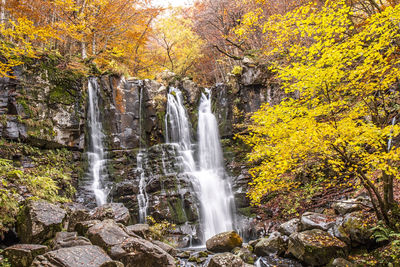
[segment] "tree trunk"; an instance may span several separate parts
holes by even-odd
[[[86,59],[87,57],[87,51],[86,44],[85,42],[81,42],[81,49],[82,59]]]

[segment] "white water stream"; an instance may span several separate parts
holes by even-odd
[[[177,88],[171,88],[168,97],[167,110],[165,119],[166,129],[166,138],[168,143],[178,143],[185,171],[192,174],[192,176],[195,180],[192,183],[201,203],[201,225],[204,237],[204,241],[216,234],[226,231],[231,230],[233,226],[232,210],[233,198],[229,183],[227,181],[223,163],[222,149],[219,139],[218,125],[215,117],[211,110],[211,93],[208,91],[202,95],[199,108],[198,133],[198,167],[196,165],[193,154],[190,126],[188,115],[183,103],[182,93]]]
[[[105,162],[106,164],[105,153],[103,143],[103,139],[102,124],[100,119],[99,100],[99,86],[95,78],[90,78],[88,85],[88,96],[89,100],[88,111],[89,140],[88,155],[88,164],[89,162],[88,174],[92,181],[91,188],[95,196],[96,200],[96,204],[99,206],[105,204],[107,201],[107,195],[106,191],[103,187],[103,183],[107,174],[106,175],[105,168]]]

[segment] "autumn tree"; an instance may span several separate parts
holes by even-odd
[[[266,104],[253,116],[253,125],[249,126],[250,135],[240,136],[253,149],[248,159],[257,165],[251,170],[254,177],[249,195],[254,204],[260,203],[262,196],[272,192],[290,190],[300,184],[295,176],[305,170],[306,166],[324,170],[324,178],[331,183],[340,180],[352,185],[353,179],[367,190],[371,198],[377,217],[391,227],[395,226],[396,205],[393,195],[393,179],[400,178],[400,146],[394,141],[400,134],[400,126],[394,122],[399,113],[399,63],[400,31],[398,26],[400,22],[400,5],[382,7],[381,12],[377,12],[364,19],[363,23],[354,24],[354,9],[343,1],[328,1],[321,9],[315,4],[308,4],[284,15],[272,15],[266,22],[258,25],[263,28],[265,42],[264,55],[271,61],[271,68],[281,80],[282,86],[286,93],[293,93],[297,97],[289,98],[274,107]],[[308,174],[316,181],[321,172]],[[249,20],[245,27],[251,27],[253,23]],[[238,29],[237,35],[245,34],[242,30]]]
[[[160,10],[151,7],[149,1],[141,0],[79,0],[57,1],[35,0],[28,1],[22,0],[7,0],[4,6],[10,17],[14,20],[27,17],[38,27],[48,27],[54,33],[53,38],[36,46],[59,51],[64,56],[75,56],[79,54],[81,58],[96,63],[101,70],[112,70],[135,73],[140,69],[139,65],[144,63],[140,54],[148,39],[153,19],[157,16]]]
[[[192,21],[182,16],[182,10],[176,9],[169,15],[158,20],[155,29],[155,33],[153,36],[153,49],[154,49],[160,70],[167,69],[179,75],[184,76],[191,74],[193,74],[193,67],[196,62],[201,56],[201,49],[203,45],[203,41],[192,29]]]

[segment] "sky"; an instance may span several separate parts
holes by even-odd
[[[168,7],[171,3],[172,6],[180,6],[187,5],[193,2],[192,0],[152,0],[153,4],[159,5],[164,7]]]

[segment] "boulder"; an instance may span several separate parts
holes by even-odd
[[[243,261],[240,257],[228,252],[220,254],[219,254],[212,257],[209,262],[207,266],[208,267],[244,267],[245,263]]]
[[[128,224],[130,220],[130,216],[129,211],[122,203],[109,203],[107,204],[106,204],[96,208],[93,212],[91,216],[91,219],[95,220],[95,219],[99,220],[112,219],[119,223],[126,225]]]
[[[112,248],[110,254],[113,259],[117,260],[123,263],[127,267],[151,267],[158,266],[169,267],[176,266],[175,261],[173,257],[158,246],[144,239],[130,237]]]
[[[347,199],[349,200],[344,200],[336,202],[337,203],[332,204],[332,207],[338,214],[343,215],[356,211],[358,211],[362,209],[361,201],[360,201],[357,199]]]
[[[255,246],[254,251],[257,256],[282,255],[286,252],[287,247],[287,237],[285,238],[278,232],[274,232],[267,238],[262,238]]]
[[[120,244],[124,241],[130,237],[115,221],[111,220],[106,220],[101,222],[94,225],[88,229],[87,235],[90,240],[93,244],[101,247],[106,250],[110,249],[112,246]]]
[[[284,235],[290,236],[292,234],[296,232],[299,232],[301,227],[300,220],[297,218],[295,218],[293,219],[281,224],[278,228],[278,231]]]
[[[226,232],[218,234],[212,237],[206,241],[206,246],[209,251],[216,252],[230,252],[233,248],[237,247],[241,247],[243,242],[241,237],[234,231],[228,231],[230,232]]]
[[[323,214],[311,212],[305,212],[301,217],[301,224],[302,230],[320,229],[326,231],[330,228],[334,226],[335,222],[335,218]]]
[[[26,244],[18,244],[13,246],[9,247],[4,250],[4,255],[8,260],[11,265],[11,266],[20,267],[26,267],[30,266],[35,257],[42,254],[46,253],[47,249],[47,247],[42,245]]]
[[[355,212],[348,214],[344,217],[342,225],[337,229],[342,233],[346,234],[350,239],[351,245],[354,247],[361,245],[367,245],[374,242],[374,241],[372,236],[373,232],[370,228],[365,225],[365,218],[361,212]]]
[[[163,242],[157,240],[153,240],[155,241],[152,241],[152,243],[158,246],[166,252],[171,255],[175,257],[177,254],[177,249],[176,249],[170,245],[167,244]]]
[[[79,204],[75,203],[74,204],[67,206],[69,220],[68,221],[68,231],[73,232],[77,223],[90,220],[90,214],[88,210],[83,206]]]
[[[91,220],[87,221],[84,221],[76,223],[74,229],[79,235],[84,236],[86,235],[89,228],[101,222],[100,220]]]
[[[78,246],[92,245],[90,241],[86,238],[81,236],[78,236],[77,232],[58,232],[52,242],[53,244],[53,249],[56,250],[62,248]]]
[[[87,245],[89,246],[79,246],[67,248],[63,248],[53,251],[51,251],[41,256],[36,257],[34,261],[31,266],[34,267],[75,267],[79,266],[86,267],[98,267],[102,266],[115,267],[123,267],[122,263],[115,262],[100,248],[97,246]]]
[[[252,247],[248,245],[241,248],[236,248],[231,252],[235,255],[238,256],[246,263],[250,264],[254,264],[256,260],[256,256],[252,253]]]
[[[345,259],[341,258],[337,258],[333,260],[332,263],[331,263],[326,266],[331,267],[353,267],[357,266],[353,263]]]
[[[332,259],[336,257],[344,256],[346,252],[346,244],[340,240],[319,229],[310,230],[298,233],[294,233],[290,236],[289,241],[288,250],[287,252],[291,254],[296,258],[304,262],[309,265],[314,266],[326,265]]]
[[[53,204],[43,201],[31,201],[23,208],[18,216],[17,223],[17,232],[20,239],[22,243],[35,243],[39,244],[55,236],[56,233],[62,230],[66,217],[66,211]]]
[[[145,238],[148,236],[149,236],[150,229],[148,224],[133,224],[135,225],[130,225],[126,227],[127,233],[131,235],[132,234],[139,236],[143,238]]]
[[[296,261],[292,259],[283,258],[275,256],[270,256],[266,257],[262,257],[258,258],[255,264],[258,267],[269,267],[273,266],[286,267],[303,267],[303,265]]]

